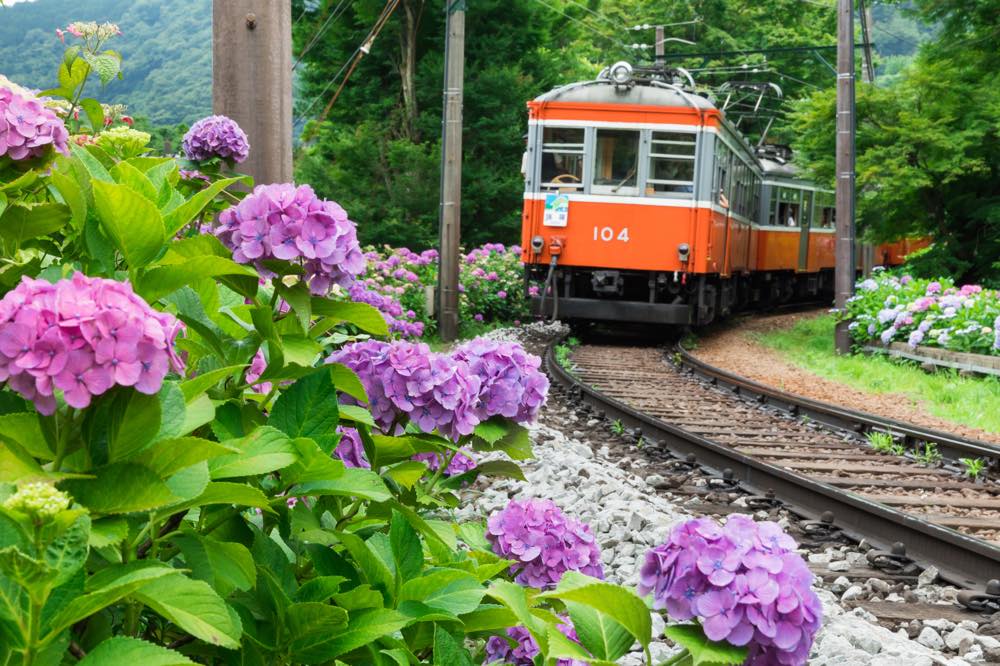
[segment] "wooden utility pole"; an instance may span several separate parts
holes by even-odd
[[[458,337],[460,236],[461,205],[462,135],[462,116],[464,77],[465,0],[448,0],[443,103],[442,158],[440,208],[440,237],[439,306],[438,313],[439,334],[444,342],[453,341]]]
[[[838,0],[837,91],[836,105],[837,111],[836,132],[836,191],[835,308],[846,309],[847,301],[853,294],[856,272],[855,249],[855,116],[855,71],[853,21],[853,0]],[[835,348],[840,353],[850,353],[851,342],[847,322],[838,322],[835,332]]]
[[[292,101],[291,2],[272,0],[213,0],[213,113],[229,116],[247,133],[250,145],[249,159],[238,168],[242,172],[251,175],[258,184],[292,181]]]

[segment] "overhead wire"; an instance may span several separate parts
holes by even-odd
[[[291,69],[295,70],[305,56],[319,41],[325,32],[339,16],[343,14],[347,6],[348,0],[341,0],[336,8],[329,14],[324,22],[304,47],[297,57]]]
[[[568,14],[557,7],[550,4],[544,0],[534,0],[551,10],[560,14],[566,18],[580,25],[594,33],[606,39],[609,39],[626,49],[629,48],[622,40],[609,33],[597,29],[593,26],[579,19]]]

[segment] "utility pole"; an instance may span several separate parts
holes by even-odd
[[[842,310],[846,308],[847,301],[853,294],[856,271],[854,210],[855,196],[855,75],[853,17],[853,0],[838,0],[837,8],[838,20],[836,122],[836,192],[835,307]],[[851,344],[847,321],[837,323],[835,331],[835,348],[840,353],[850,353]]]
[[[462,134],[462,116],[464,80],[465,0],[447,0],[447,27],[445,46],[445,71],[443,100],[441,188],[440,203],[440,252],[438,325],[441,338],[446,342],[455,340],[458,334],[459,292],[459,257],[461,210]]]
[[[867,84],[873,85],[875,81],[875,74],[870,33],[873,21],[871,6],[863,0],[858,0],[858,11],[861,29],[863,48],[863,81]],[[873,271],[875,247],[871,244],[862,242],[861,246],[862,260],[862,273],[865,278],[870,277]]]
[[[291,13],[290,3],[271,0],[213,0],[213,113],[229,116],[246,132],[250,145],[249,158],[238,169],[252,176],[257,184],[292,181],[292,96]]]

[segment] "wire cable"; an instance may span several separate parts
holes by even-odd
[[[609,39],[616,43],[624,49],[630,48],[624,42],[611,34],[602,31],[589,24],[566,13],[557,7],[551,5],[543,0],[535,0],[535,1],[556,12],[562,15],[566,18],[586,28],[592,32],[606,39]]]
[[[338,6],[331,12],[322,25],[308,42],[296,59],[292,66],[293,72],[302,60],[315,45],[326,31],[332,24],[346,9],[348,0],[340,0]]]

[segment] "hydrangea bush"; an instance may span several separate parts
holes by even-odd
[[[182,149],[186,157],[192,161],[200,162],[216,158],[229,163],[243,163],[249,155],[250,147],[246,134],[235,121],[223,115],[214,115],[199,120],[192,125],[182,140]]]
[[[795,552],[796,542],[775,523],[767,521],[757,523],[748,516],[733,513],[722,527],[708,517],[684,521],[672,530],[667,541],[647,552],[640,574],[639,594],[652,594],[654,608],[665,609],[672,620],[683,621],[694,619],[707,640],[747,649],[746,664],[762,666],[805,664],[814,636],[821,624],[822,606],[811,586],[813,577],[802,557]],[[691,633],[675,628],[666,634],[682,643]]]
[[[1000,292],[975,285],[957,286],[948,279],[917,279],[907,275],[898,276],[879,270],[870,278],[858,281],[855,295],[848,302],[846,311],[839,315],[850,322],[849,327],[853,339],[860,344],[873,343],[887,345],[893,342],[903,342],[911,347],[926,346],[972,353],[1000,355]]]

